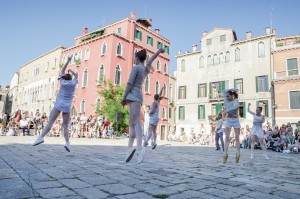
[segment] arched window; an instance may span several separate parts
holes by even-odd
[[[106,42],[103,42],[101,51],[101,55],[105,55],[107,50],[107,46]]]
[[[98,97],[96,101],[96,112],[100,110],[100,98]]]
[[[83,51],[79,50],[78,55],[78,59],[82,60],[82,52]]]
[[[104,67],[102,64],[99,68],[98,75],[98,82],[99,84],[103,84],[104,82]]]
[[[158,59],[156,66],[156,71],[161,71],[160,62]]]
[[[224,61],[224,57],[223,53],[220,53],[219,56],[219,60],[220,64],[223,63],[224,63],[225,59]]]
[[[157,80],[155,87],[155,94],[159,94],[160,90],[160,85],[158,81]]]
[[[85,60],[88,60],[90,57],[90,49],[88,47],[85,52]]]
[[[166,111],[164,107],[162,110],[162,118],[165,119],[166,119]]]
[[[263,42],[259,42],[258,47],[258,57],[260,58],[265,57],[265,46]]]
[[[167,97],[167,92],[168,94],[167,89],[167,87],[165,83],[163,86],[164,88],[163,93],[162,93],[164,97]]]
[[[212,58],[210,54],[207,59],[207,64],[208,66],[212,65]]]
[[[184,58],[181,62],[181,72],[185,72],[185,61]]]
[[[235,60],[236,62],[240,61],[240,50],[241,49],[237,48],[235,50]]]
[[[225,63],[231,62],[230,61],[230,53],[231,52],[227,51],[225,57]]]
[[[83,74],[83,78],[82,87],[86,87],[87,86],[88,78],[88,73],[87,69],[85,69]]]
[[[166,63],[164,66],[164,74],[168,74],[168,67]]]
[[[117,45],[117,54],[118,56],[122,56],[122,45],[120,41]]]
[[[50,99],[52,99],[54,94],[54,82],[52,82],[50,89]]]
[[[202,55],[199,60],[199,68],[204,68],[204,57]]]
[[[145,93],[150,93],[150,80],[149,76],[147,76],[145,82]]]
[[[116,66],[115,75],[115,85],[120,85],[121,81],[121,70],[120,65],[118,65]]]
[[[215,54],[213,58],[213,65],[215,65],[219,64],[219,62],[217,54]]]
[[[80,104],[80,112],[83,113],[85,112],[85,103],[84,99],[83,99]]]

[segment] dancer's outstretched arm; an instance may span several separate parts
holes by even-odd
[[[165,88],[164,86],[163,86],[160,91],[159,96],[159,100],[160,100],[164,97],[163,92]]]
[[[73,56],[72,54],[71,56],[69,56],[67,61],[62,68],[61,73],[64,74],[65,74],[65,71],[67,67]]]
[[[251,103],[248,103],[248,107],[247,111],[251,114],[254,115],[255,113],[251,111],[250,110]]]
[[[154,60],[160,53],[164,53],[164,49],[162,48],[160,49],[154,54],[152,56],[148,61],[146,65],[145,75],[146,74],[147,76],[149,72],[150,74],[151,65]]]

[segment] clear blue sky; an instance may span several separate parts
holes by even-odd
[[[174,57],[179,49],[183,51],[190,50],[193,43],[200,45],[200,39],[203,31],[209,31],[216,27],[229,28],[235,29],[238,38],[245,38],[246,31],[252,31],[252,35],[264,34],[265,27],[270,26],[270,12],[272,9],[272,28],[277,28],[277,35],[282,36],[300,34],[300,28],[299,24],[300,14],[299,9],[300,1],[296,0],[283,1],[277,0],[254,0],[250,1],[232,0],[188,0],[184,1],[162,0],[77,0],[0,0],[0,53],[1,57],[0,68],[0,85],[4,86],[9,84],[13,74],[19,70],[19,67],[33,59],[59,46],[69,47],[73,45],[75,37],[81,35],[83,25],[88,27],[90,31],[95,29],[100,26],[106,25],[125,18],[133,11],[137,14],[137,18],[147,17],[153,19],[153,28],[159,28],[162,35],[171,41],[170,51],[171,59],[171,71],[175,71],[176,61]]]

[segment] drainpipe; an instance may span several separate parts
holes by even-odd
[[[272,38],[274,37],[271,37],[270,40],[270,71],[271,87],[270,91],[271,95],[271,106],[272,114],[271,112],[272,116],[272,126],[274,127],[276,125],[275,110],[275,96],[274,79],[274,69],[273,71],[274,59],[273,52],[271,51],[272,49]]]

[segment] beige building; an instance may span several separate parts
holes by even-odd
[[[15,110],[17,109],[16,106],[18,102],[18,92],[19,76],[19,72],[16,72],[13,76],[13,77],[10,82],[10,88],[9,97],[9,101],[13,102],[12,103],[11,112],[8,114],[13,115]]]
[[[206,134],[210,134],[212,120],[222,108],[223,102],[223,90],[230,88],[235,88],[239,89],[239,99],[240,103],[239,112],[241,126],[244,128],[247,124],[252,125],[252,116],[246,112],[248,103],[252,103],[252,111],[258,105],[263,107],[263,114],[271,121],[272,114],[271,97],[271,82],[272,78],[271,57],[271,48],[275,43],[275,29],[272,33],[270,28],[266,28],[265,34],[253,37],[250,32],[246,32],[246,39],[237,39],[236,33],[233,29],[217,28],[208,33],[204,32],[201,39],[201,50],[197,50],[197,45],[193,45],[191,52],[187,51],[184,53],[179,52],[177,59],[177,91],[178,93],[176,107],[177,112],[176,133],[184,132],[188,134],[191,132],[200,133],[200,125],[203,123]]]
[[[55,99],[58,87],[58,80],[59,71],[61,67],[59,62],[63,47],[58,47],[48,52],[20,67],[19,77],[18,94],[13,102],[15,110],[20,109],[24,112],[25,111],[29,111],[33,115],[37,112],[49,114],[53,106],[53,103]]]
[[[276,38],[276,48],[273,49],[274,67],[274,80],[273,82],[275,90],[275,115],[277,125],[285,124],[288,122],[295,123],[300,120],[300,69],[299,65],[300,55],[300,34],[295,36],[281,37]]]
[[[9,100],[8,99],[9,87],[3,88],[2,89],[0,85],[0,116],[3,113],[7,113],[5,114],[9,115],[9,111],[8,113],[9,107],[9,103],[8,105]]]

